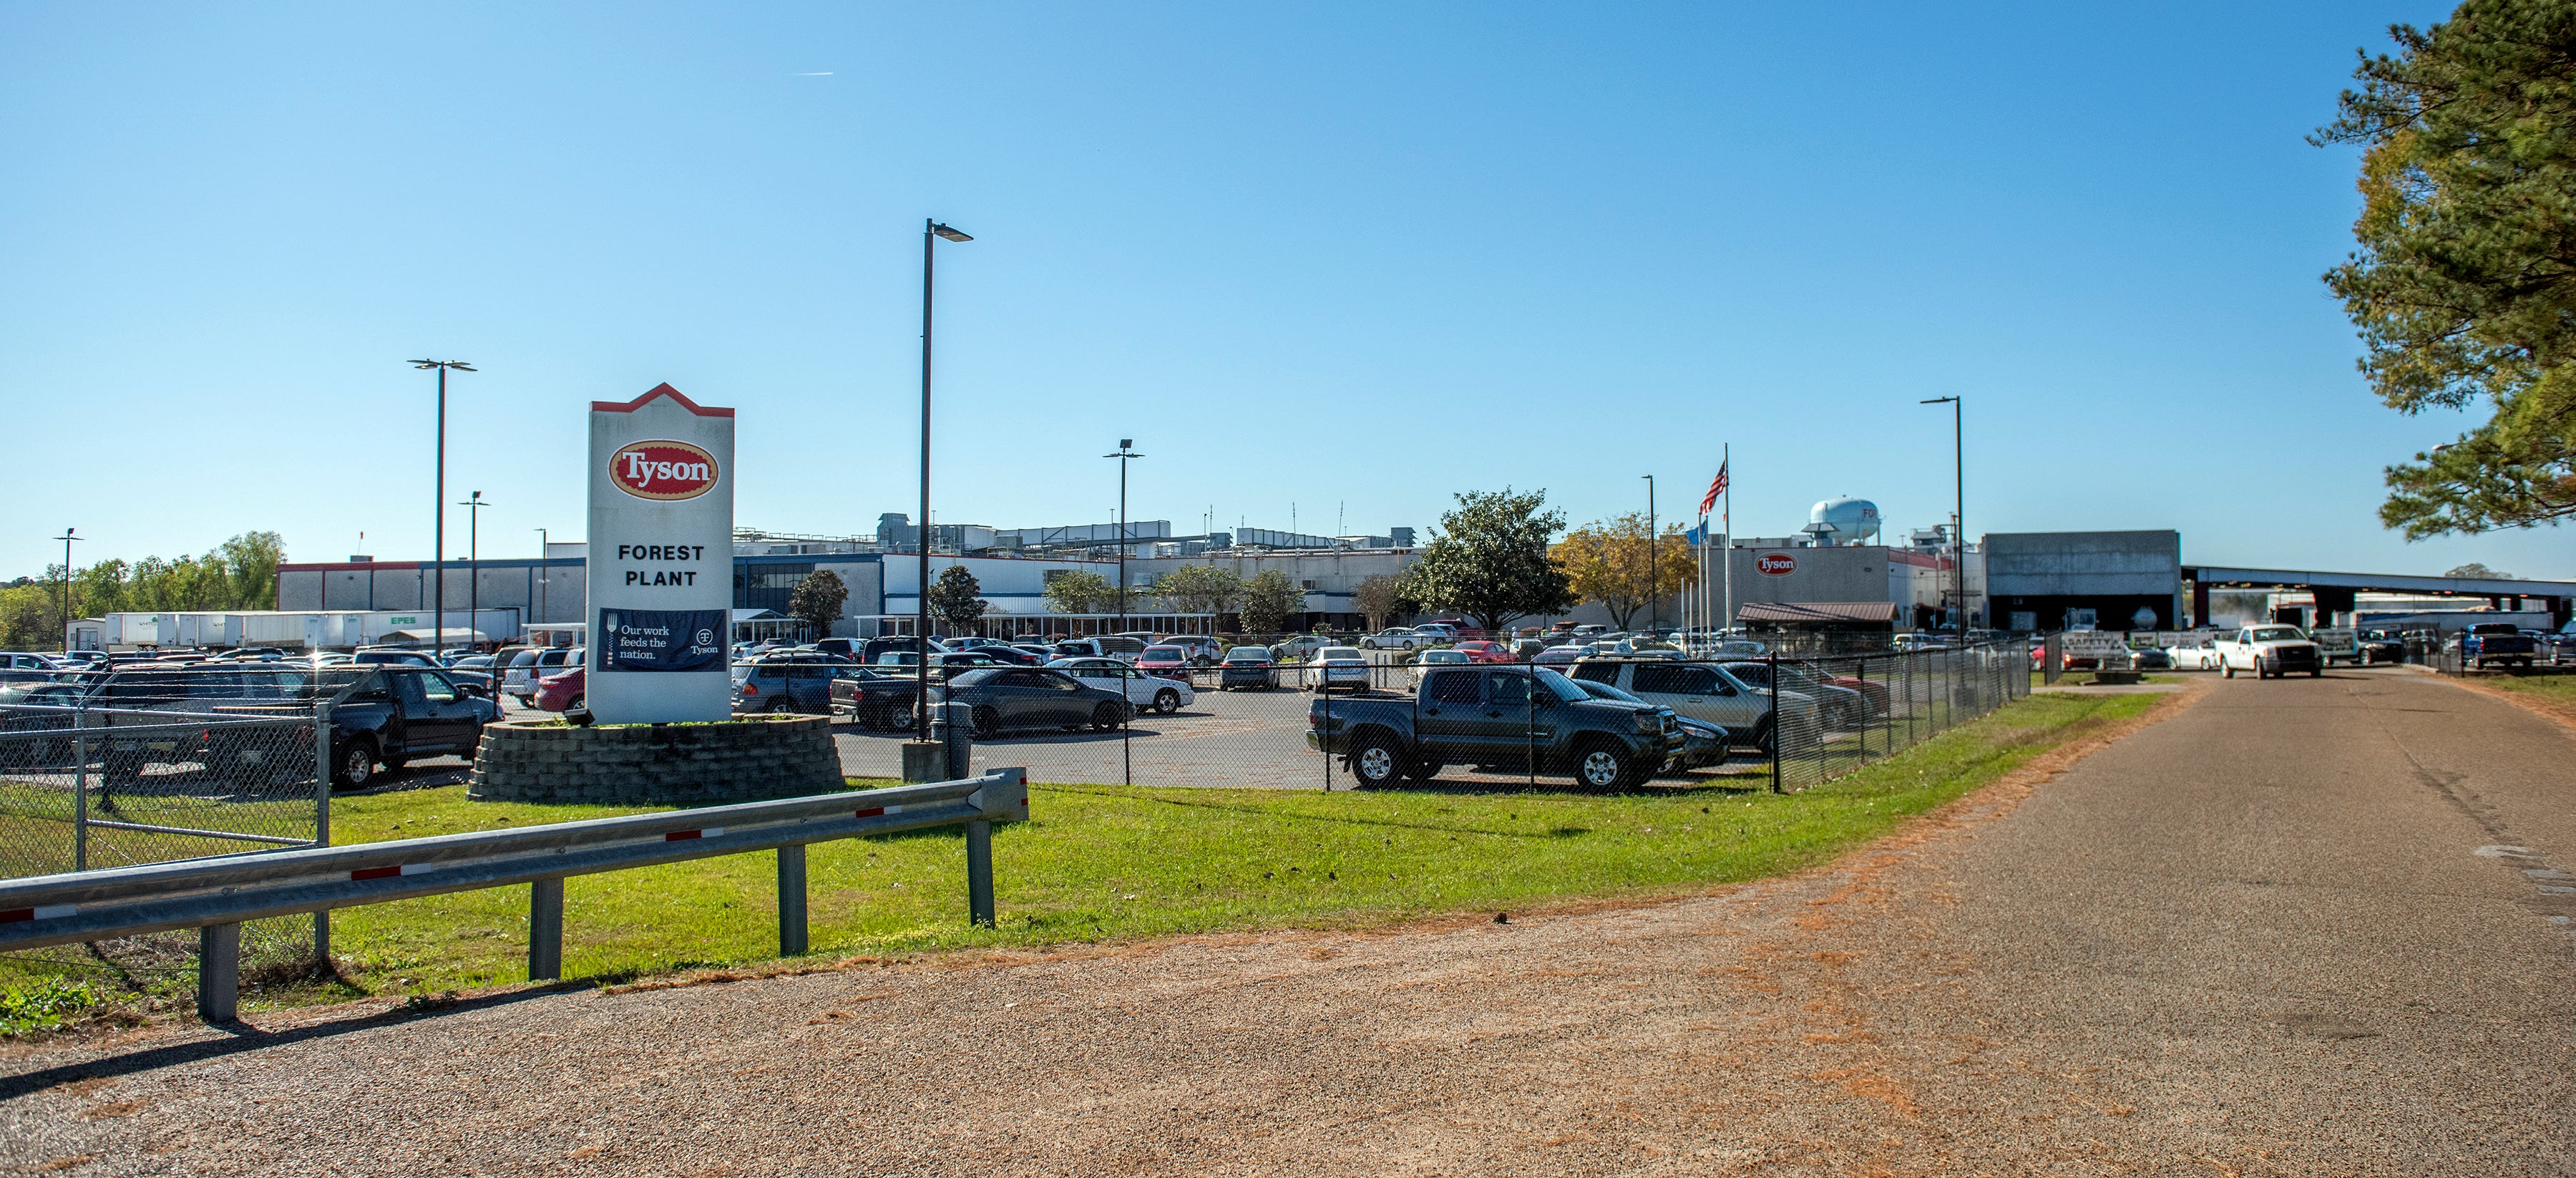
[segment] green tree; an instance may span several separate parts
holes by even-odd
[[[1044,590],[1044,599],[1051,610],[1064,614],[1087,615],[1111,612],[1117,597],[1116,587],[1108,579],[1090,571],[1077,569],[1055,572],[1048,577]]]
[[[2511,580],[2520,579],[2513,574],[2492,569],[2480,562],[2472,562],[2451,568],[2443,575],[2447,577],[2462,578]]]
[[[1517,493],[1508,488],[1499,492],[1469,492],[1456,495],[1459,506],[1443,516],[1440,533],[1427,545],[1409,577],[1414,592],[1427,604],[1456,609],[1474,617],[1489,631],[1499,631],[1512,619],[1526,615],[1562,612],[1577,603],[1564,572],[1549,557],[1550,540],[1564,525],[1563,513],[1544,510],[1544,491]]]
[[[2366,350],[2359,366],[2382,402],[2404,413],[2488,408],[2488,419],[2454,441],[2387,468],[2381,522],[2413,538],[2558,522],[2576,512],[2576,5],[2562,0],[2466,0],[2443,24],[2392,27],[2397,54],[2363,57],[2337,117],[2311,141],[2361,145],[2356,252],[2324,278],[2359,329]]]
[[[929,595],[928,610],[951,634],[974,628],[990,606],[980,597],[980,583],[962,564],[952,564],[941,571]]]
[[[800,580],[792,591],[788,605],[788,614],[805,622],[816,637],[827,636],[833,625],[841,616],[848,594],[846,584],[831,569],[813,571]]]
[[[1243,590],[1243,580],[1232,570],[1213,565],[1186,565],[1162,574],[1153,593],[1174,611],[1180,613],[1221,614],[1230,611]]]
[[[1305,597],[1303,589],[1277,569],[1268,569],[1243,582],[1238,617],[1246,633],[1276,633],[1284,631],[1290,616],[1304,611]]]
[[[0,648],[19,650],[45,650],[60,647],[65,632],[61,620],[59,584],[28,583],[0,589]]]
[[[226,541],[207,557],[205,563],[218,564],[228,585],[226,608],[251,609],[273,609],[276,603],[276,571],[284,556],[282,535],[273,531],[254,531],[240,534]]]

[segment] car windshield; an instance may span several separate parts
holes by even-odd
[[[1646,705],[1645,700],[1617,687],[1586,680],[1574,681],[1581,690],[1594,697]]]
[[[1151,660],[1175,660],[1185,657],[1186,653],[1182,648],[1175,646],[1159,645],[1146,648],[1141,657]]]
[[[2256,642],[2275,641],[2292,641],[2301,640],[2306,637],[2296,627],[2281,626],[2254,628],[2251,640]]]

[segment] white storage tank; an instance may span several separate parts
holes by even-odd
[[[1879,535],[1881,522],[1878,507],[1871,501],[1845,496],[1818,502],[1811,510],[1811,529],[1818,524],[1830,525],[1833,531],[1823,534],[1820,542],[1838,546],[1865,543]]]

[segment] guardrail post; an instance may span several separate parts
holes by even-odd
[[[561,975],[561,949],[564,881],[562,877],[548,877],[532,881],[528,975],[531,981],[557,980]]]
[[[944,730],[941,741],[944,751],[946,774],[938,780],[962,780],[972,776],[971,765],[973,719],[971,706],[961,703],[949,703],[942,706]]]
[[[967,864],[971,923],[985,927],[995,927],[996,921],[993,873],[991,855],[991,821],[975,820],[966,824]]]
[[[778,917],[779,952],[782,957],[803,956],[808,950],[808,916],[807,857],[805,844],[780,846],[777,850]]]
[[[240,925],[236,923],[201,926],[198,960],[197,1009],[201,1020],[210,1023],[228,1023],[237,1021]]]

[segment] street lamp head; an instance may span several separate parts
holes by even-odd
[[[428,359],[408,361],[417,368],[426,370],[444,368],[470,372],[477,371],[470,364],[463,362],[429,360]]]
[[[1132,448],[1133,443],[1132,439],[1120,439],[1119,446],[1122,451]]]
[[[1919,404],[1928,404],[1953,403],[1957,402],[1961,399],[1956,396],[1947,396],[1921,400]]]
[[[959,243],[968,242],[974,240],[971,236],[944,224],[933,222],[929,227],[929,231],[935,235],[946,240]]]

